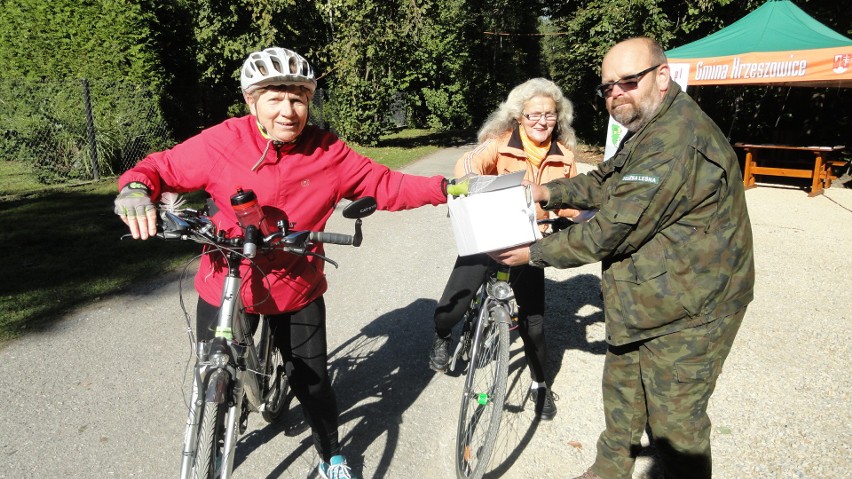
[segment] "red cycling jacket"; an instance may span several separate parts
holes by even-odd
[[[141,182],[151,188],[151,198],[158,199],[162,191],[188,192],[203,189],[211,196],[219,210],[212,217],[217,227],[231,235],[239,233],[240,229],[229,199],[238,188],[254,190],[268,220],[273,224],[284,219],[292,231],[304,230],[323,231],[339,200],[371,196],[376,198],[379,209],[394,211],[414,208],[428,204],[437,205],[447,202],[442,187],[443,176],[424,177],[404,174],[390,169],[356,153],[330,132],[308,124],[295,142],[275,148],[259,131],[254,117],[250,115],[229,120],[208,129],[166,151],[151,154],[119,178],[119,189],[131,181]],[[242,264],[244,281],[241,297],[248,311],[265,314],[275,314],[300,310],[328,290],[323,270],[324,262],[318,258],[297,256],[279,251],[268,255],[258,255],[253,266]],[[218,253],[203,256],[194,281],[201,298],[214,305],[221,304],[221,293],[227,271],[225,260]]]

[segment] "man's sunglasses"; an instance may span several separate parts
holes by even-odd
[[[658,64],[637,73],[623,77],[617,81],[604,83],[597,86],[595,89],[597,95],[602,98],[607,98],[615,85],[619,86],[619,88],[625,91],[635,89],[637,85],[646,74],[661,66],[663,64]]]

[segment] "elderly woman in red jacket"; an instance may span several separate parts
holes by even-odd
[[[421,177],[399,173],[358,154],[330,132],[308,124],[309,106],[317,84],[311,65],[297,53],[283,48],[271,48],[250,54],[241,70],[241,87],[251,114],[222,122],[164,152],[153,153],[120,177],[115,211],[128,226],[133,237],[144,239],[156,234],[156,212],[152,203],[163,191],[184,192],[204,189],[219,208],[212,218],[218,229],[236,235],[240,228],[229,200],[238,187],[253,190],[270,224],[285,220],[292,229],[322,231],[339,200],[373,195],[380,209],[393,211],[446,203],[447,180],[441,176]],[[338,439],[338,407],[327,371],[326,314],[323,296],[327,288],[322,259],[281,253],[257,258],[254,266],[242,265],[246,285],[241,298],[248,312],[271,316],[276,328],[289,328],[289,334],[277,334],[275,338],[290,342],[278,345],[285,357],[295,358],[293,372],[288,372],[290,384],[303,408],[321,458],[319,470],[322,477],[350,477],[351,471],[341,454]],[[220,255],[204,255],[194,282],[200,297],[197,308],[198,341],[211,338],[227,268]]]

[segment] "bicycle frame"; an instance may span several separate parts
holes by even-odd
[[[201,407],[206,403],[212,402],[229,405],[225,423],[225,442],[221,457],[222,479],[229,478],[232,470],[238,427],[242,413],[244,392],[248,402],[249,410],[253,412],[261,411],[266,405],[258,379],[260,368],[260,359],[238,294],[242,283],[238,268],[243,257],[234,252],[229,252],[227,256],[229,268],[222,295],[222,301],[213,340],[197,343],[197,359],[185,434],[181,471],[181,478],[190,478],[196,453]],[[262,337],[266,334],[264,358],[268,357],[268,351],[272,342],[266,331],[262,331]],[[258,327],[267,329],[266,318],[261,318]]]
[[[244,260],[252,260],[258,251],[268,252],[275,250],[297,255],[317,257],[336,267],[337,263],[311,248],[317,243],[359,246],[362,240],[361,219],[374,212],[377,206],[374,197],[364,197],[354,201],[343,209],[343,217],[355,219],[355,235],[309,231],[288,232],[284,223],[279,221],[279,230],[265,237],[260,236],[255,225],[244,227],[244,236],[227,237],[223,232],[216,233],[215,228],[204,212],[187,209],[177,214],[171,211],[163,211],[164,228],[156,236],[166,239],[190,240],[211,246],[227,260],[228,272],[223,287],[214,335],[211,340],[197,342],[195,348],[196,357],[181,460],[181,478],[227,479],[231,478],[238,435],[244,432],[249,412],[261,412],[269,423],[276,420],[282,411],[286,411],[288,394],[282,366],[283,358],[275,343],[267,318],[259,315],[260,340],[258,348],[254,340],[255,328],[250,327],[240,296],[243,279],[240,267]]]

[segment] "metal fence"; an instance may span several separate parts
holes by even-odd
[[[96,80],[74,79],[32,82],[15,79],[0,79],[0,160],[23,162],[30,167],[41,184],[53,184],[98,179],[103,176],[114,176],[126,171],[151,152],[163,150],[174,145],[175,139],[160,111],[157,99],[146,89],[136,85],[123,85]],[[313,98],[310,121],[322,128],[334,129],[325,118],[326,103],[330,93],[319,88]],[[389,114],[392,124],[398,127],[406,124],[404,102],[398,98]]]
[[[102,176],[114,176],[126,171],[151,152],[165,149],[175,145],[174,136],[163,119],[156,99],[142,88],[131,85],[118,85],[96,80],[66,80],[34,82],[3,78],[0,82],[0,160],[23,162],[28,165],[41,183],[52,184],[98,179]],[[325,129],[324,108],[328,93],[320,89],[314,95],[310,121]]]
[[[169,146],[174,141],[152,95],[144,89],[137,86],[84,80],[65,80],[30,82],[13,79],[5,79],[0,82],[0,159],[23,162],[30,166],[40,182],[46,184],[95,179],[117,174],[131,166],[151,151]]]

